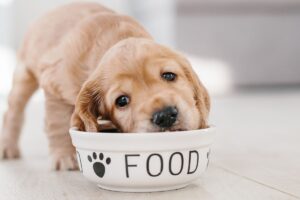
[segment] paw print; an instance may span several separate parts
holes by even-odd
[[[205,167],[208,167],[209,163],[211,150],[209,148],[209,151],[207,153],[207,166]]]
[[[96,175],[101,178],[105,175],[105,164],[106,163],[108,166],[111,162],[111,158],[107,157],[105,160],[105,163],[104,162],[104,157],[103,153],[100,153],[98,159],[99,157],[99,161],[96,161],[97,157],[97,155],[94,151],[91,158],[90,154],[89,156],[88,154],[88,157],[87,157],[90,162],[93,163],[93,168]]]
[[[79,164],[79,168],[80,172],[83,172],[82,167],[81,157],[79,152],[77,150],[76,152],[77,156],[77,160]]]

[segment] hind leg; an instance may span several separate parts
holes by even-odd
[[[10,92],[8,99],[8,110],[5,112],[4,117],[2,130],[0,134],[0,159],[9,159],[18,158],[20,155],[18,144],[19,139],[24,117],[24,110],[28,101],[32,95],[36,90],[38,88],[38,84],[34,76],[28,70],[24,65],[19,64],[14,74],[13,82],[13,86]]]
[[[72,144],[71,139],[68,132],[69,132],[70,122],[71,116],[74,109],[74,106],[65,103],[61,100],[45,92],[46,98],[46,119],[45,123],[46,127],[46,132],[49,142],[50,153],[52,157],[53,161],[52,167],[56,170],[74,170],[78,169],[76,158],[76,154],[75,149]]]

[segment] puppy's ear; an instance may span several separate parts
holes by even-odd
[[[197,75],[192,68],[190,64],[186,59],[185,62],[183,69],[185,74],[187,78],[190,82],[193,88],[194,96],[195,102],[196,100],[196,105],[200,113],[200,127],[198,128],[207,128],[208,126],[208,119],[210,108],[210,98],[208,92],[199,79]]]
[[[71,121],[71,125],[72,127],[76,127],[80,130],[83,131],[94,132],[98,132],[99,130],[99,126],[97,123],[97,119],[100,115],[99,108],[100,110],[100,104],[102,100],[102,94],[101,89],[98,84],[94,81],[86,81],[88,82],[84,83],[77,97],[75,105],[75,109],[73,113]]]

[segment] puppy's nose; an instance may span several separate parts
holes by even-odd
[[[174,107],[168,106],[170,107],[165,107],[165,108],[159,111],[154,113],[153,115],[152,122],[162,128],[168,128],[172,126],[175,122],[177,118],[178,112],[178,110]]]

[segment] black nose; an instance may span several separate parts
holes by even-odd
[[[175,122],[177,118],[178,113],[178,109],[177,111],[176,107],[172,107],[168,106],[170,107],[165,107],[165,108],[159,111],[154,113],[153,115],[152,122],[162,128],[168,128],[172,126]]]

